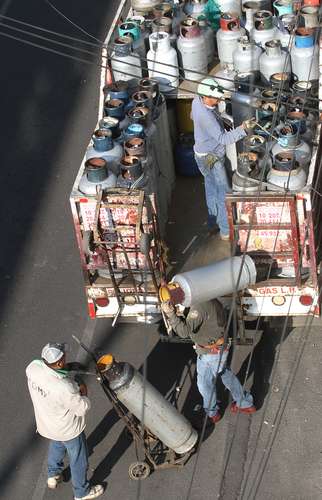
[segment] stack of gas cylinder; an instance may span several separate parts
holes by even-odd
[[[112,44],[111,63],[115,81],[126,80],[135,86],[140,78],[147,76],[158,81],[162,92],[168,92],[178,87],[180,77],[189,80],[198,81],[204,77],[215,58],[215,33],[204,13],[206,0],[182,2],[173,1],[160,3],[154,0],[132,0],[133,15],[118,27],[118,36]]]
[[[84,173],[80,180],[78,189],[83,193],[96,196],[98,185],[104,190],[108,188],[118,187],[130,190],[139,189],[144,190],[147,195],[154,193],[157,195],[160,228],[162,232],[166,221],[168,207],[175,178],[173,157],[171,140],[164,96],[160,93],[158,83],[149,79],[141,79],[135,89],[129,87],[127,82],[122,81],[104,87],[104,117],[99,121],[98,128],[94,131],[91,144],[87,150]]]
[[[170,1],[161,3],[156,0],[132,0],[132,14],[118,29],[118,36],[114,39],[111,56],[111,64],[115,81],[126,81],[132,93],[141,78],[146,76],[158,82],[161,91],[166,94],[179,86],[180,79],[200,81],[219,59],[220,66],[214,76],[226,91],[226,102],[220,109],[229,114],[234,127],[249,118],[255,118],[257,123],[254,133],[236,146],[239,153],[233,179],[233,188],[238,191],[256,191],[260,181],[262,189],[300,189],[305,185],[311,156],[311,145],[317,118],[317,84],[319,76],[319,0],[296,1],[292,0],[220,0],[211,3],[218,6],[218,12],[211,12],[207,0]],[[108,141],[107,136],[97,137],[97,132],[93,139],[94,144]],[[106,104],[106,113],[109,118],[115,104],[111,98],[111,104]],[[219,24],[216,29],[214,18]],[[128,113],[125,119],[132,119]],[[134,124],[140,126],[140,120]]]
[[[318,119],[319,39],[319,1],[309,0],[303,4],[288,0],[275,0],[272,5],[266,0],[260,1],[243,2],[241,6],[242,12],[241,16],[234,12],[222,13],[220,21],[220,28],[217,33],[218,52],[221,68],[214,76],[230,96],[232,121],[235,127],[247,119],[253,118],[256,124],[252,135],[248,135],[243,142],[238,143],[237,148],[239,154],[233,177],[233,190],[241,192],[257,192],[258,190],[295,191],[301,190],[306,184],[312,152],[312,143]]]

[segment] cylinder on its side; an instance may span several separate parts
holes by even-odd
[[[178,454],[188,453],[195,445],[198,439],[198,435],[189,422],[170,402],[165,399],[163,395],[146,380],[140,373],[127,363],[124,362],[121,375],[109,384],[119,400],[134,415],[163,443]]]
[[[185,298],[182,305],[188,307],[194,304],[214,299],[237,290],[239,291],[256,282],[256,268],[254,262],[250,256],[246,255],[243,263],[243,257],[237,256],[229,258],[186,272],[178,274],[173,277],[172,282],[177,283],[184,292]]]

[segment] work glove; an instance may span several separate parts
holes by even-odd
[[[168,317],[175,315],[175,309],[173,305],[172,305],[170,301],[165,302],[161,303],[161,308],[164,314]]]
[[[242,124],[243,127],[246,132],[250,131],[250,132],[255,128],[257,124],[254,117],[249,119],[244,121]]]

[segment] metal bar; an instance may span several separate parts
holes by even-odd
[[[242,202],[255,202],[253,201],[257,199],[256,204],[260,204],[264,202],[284,202],[285,200],[294,199],[294,195],[286,194],[283,196],[277,196],[272,193],[273,194],[268,194],[265,192],[266,194],[260,194],[260,198],[258,200],[258,194],[251,196],[253,195],[246,195],[248,196],[240,195],[232,195],[230,194],[226,195],[226,199],[233,203]]]
[[[250,230],[250,231],[257,230],[289,230],[293,228],[292,224],[279,224],[281,225],[275,224],[255,224],[251,225],[251,228],[249,229],[249,224],[242,223],[244,224],[234,224],[233,227],[240,230]]]
[[[144,199],[144,191],[141,191],[139,199],[138,214],[138,215],[136,223],[136,227],[135,232],[136,240],[139,241],[140,237],[140,230],[142,222],[143,207]]]
[[[307,218],[308,236],[310,252],[310,272],[312,279],[314,287],[316,288],[318,287],[317,266],[316,251],[315,246],[315,242],[313,226],[313,222],[312,211],[307,211]]]
[[[266,281],[259,282],[254,285],[250,285],[246,288],[249,289],[255,290],[259,288],[264,288],[272,286],[285,286],[292,287],[297,286],[297,282],[295,278],[275,278],[277,279],[264,280]]]
[[[294,265],[296,273],[296,280],[299,287],[301,284],[300,262],[299,249],[299,237],[297,224],[296,201],[294,198],[291,200],[287,200],[290,208],[290,215],[292,227],[291,229],[292,237],[292,244]]]
[[[70,197],[70,202],[73,219],[75,231],[76,239],[80,255],[82,271],[85,285],[90,285],[90,283],[87,271],[87,261],[84,253],[83,246],[83,241],[81,227],[76,202]]]

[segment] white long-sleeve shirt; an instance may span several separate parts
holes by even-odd
[[[78,436],[85,429],[85,415],[90,408],[90,400],[85,396],[80,395],[78,384],[65,374],[50,368],[41,360],[34,360],[27,366],[26,371],[28,382],[28,386],[34,408],[37,430],[39,434],[49,439],[60,441],[68,441]]]

